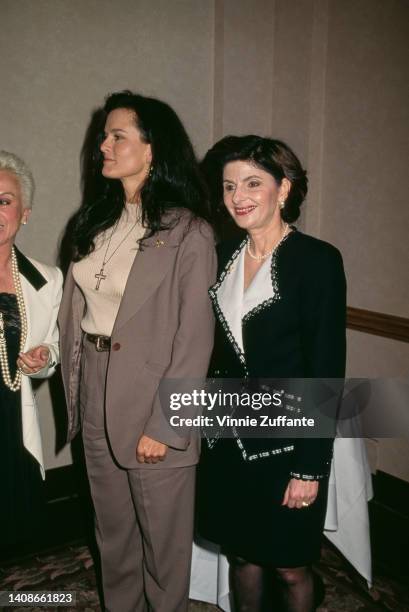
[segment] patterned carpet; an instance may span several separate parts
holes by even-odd
[[[52,590],[77,591],[76,607],[53,608],[35,607],[4,607],[0,610],[13,612],[36,612],[42,610],[65,610],[69,612],[100,612],[93,561],[87,547],[80,545],[72,545],[49,554],[32,557],[0,569],[0,590]],[[375,576],[374,586],[369,592],[364,583],[333,548],[324,547],[322,562],[316,569],[324,580],[326,587],[326,598],[318,612],[409,612],[409,587],[380,575]],[[209,604],[191,601],[189,612],[215,612],[219,609]]]

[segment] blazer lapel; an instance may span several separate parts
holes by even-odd
[[[31,315],[34,310],[36,316],[40,316],[43,314],[35,310],[35,306],[36,302],[35,297],[35,293],[48,283],[41,273],[27,257],[16,247],[15,248],[24,302],[26,306],[27,337],[24,350],[26,350],[32,345],[31,336],[32,325],[31,327]]]
[[[242,333],[242,311],[244,295],[244,263],[242,249],[232,264],[230,264],[228,272],[224,276],[223,280],[218,284],[217,295],[217,300],[221,311],[221,315],[226,322],[241,352],[244,353]]]
[[[33,298],[32,293],[37,291],[33,287],[20,272],[20,280],[23,297],[25,306],[25,311],[27,327],[27,335],[24,350],[28,350],[31,346],[31,331],[32,327],[31,314],[33,310]]]
[[[222,327],[238,358],[243,367],[246,376],[248,375],[245,355],[242,346],[242,339],[237,337],[238,335],[237,329],[231,329],[225,307],[223,311],[222,305],[219,300],[219,291],[227,277],[231,273],[232,269],[237,263],[237,259],[245,244],[244,239],[235,250],[226,263],[220,273],[219,278],[215,284],[209,290],[209,294],[213,304],[216,316],[220,322]],[[243,291],[243,284],[236,286],[236,295]],[[238,305],[234,301],[234,297],[231,298],[236,308],[242,301],[242,296]],[[241,306],[240,308],[240,320],[241,318]]]
[[[19,272],[32,286],[36,291],[38,291],[48,282],[41,273],[27,257],[15,246],[14,247],[16,253],[17,261]]]
[[[177,243],[173,242],[170,244],[168,239],[169,235],[169,231],[165,230],[157,233],[153,236],[143,242],[142,251],[138,251],[136,255],[128,277],[124,293],[113,329],[113,334],[126,323],[129,319],[133,317],[153,293],[165,276],[171,264],[173,257],[177,252]]]

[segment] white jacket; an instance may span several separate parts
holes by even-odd
[[[50,351],[49,365],[33,376],[23,376],[21,388],[23,440],[25,448],[32,454],[39,463],[42,476],[45,479],[45,472],[43,458],[38,411],[34,394],[32,388],[31,378],[48,378],[53,374],[59,359],[57,316],[62,293],[63,276],[60,270],[56,267],[47,265],[25,256],[16,248],[18,265],[27,318],[27,337],[24,349],[26,351],[39,345],[47,345]]]

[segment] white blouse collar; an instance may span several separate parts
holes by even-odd
[[[242,318],[246,317],[251,311],[265,301],[273,299],[275,294],[274,288],[272,284],[271,273],[271,269],[272,253],[262,264],[252,280],[250,284],[244,292],[243,297]],[[241,256],[244,263],[244,256],[245,250],[244,248]],[[244,277],[244,268],[243,270],[243,279]]]
[[[245,243],[220,285],[217,294],[220,308],[234,338],[241,352],[244,353],[242,333],[242,314],[244,283],[244,265]]]
[[[271,304],[281,299],[278,283],[277,272],[277,256],[282,245],[294,232],[292,231],[285,235],[274,250],[272,254],[260,268],[245,293],[244,289],[244,263],[246,240],[243,240],[231,257],[222,272],[218,281],[209,289],[209,293],[214,303],[217,316],[220,320],[233,347],[244,367],[247,372],[242,333],[242,324],[250,318]]]
[[[271,281],[271,255],[265,260],[259,269],[246,290],[244,290],[244,267],[246,243],[244,243],[234,263],[231,267],[229,272],[225,277],[218,290],[218,295],[219,305],[240,350],[244,353],[244,349],[242,333],[242,320],[247,315],[255,308],[265,301],[273,299],[275,294],[274,288]]]

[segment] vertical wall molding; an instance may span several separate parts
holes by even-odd
[[[264,135],[274,137],[273,131],[274,117],[274,105],[275,83],[274,77],[275,75],[275,70],[276,52],[275,48],[276,38],[276,0],[271,0],[271,31],[272,35],[271,54],[271,66],[272,68],[270,76],[270,88],[271,110],[271,114],[269,118],[269,131]]]
[[[212,89],[213,106],[212,111],[213,115],[212,120],[212,145],[223,136],[224,86],[224,0],[214,0],[214,21],[213,44],[213,77],[211,85]]]
[[[326,204],[322,202],[323,180],[325,116],[326,106],[326,78],[329,17],[329,0],[314,0],[313,7],[313,17],[311,47],[311,63],[309,104],[310,108],[309,123],[308,156],[309,186],[308,205],[305,210],[305,226],[306,232],[316,236],[320,236],[321,228],[321,215],[322,207]]]

